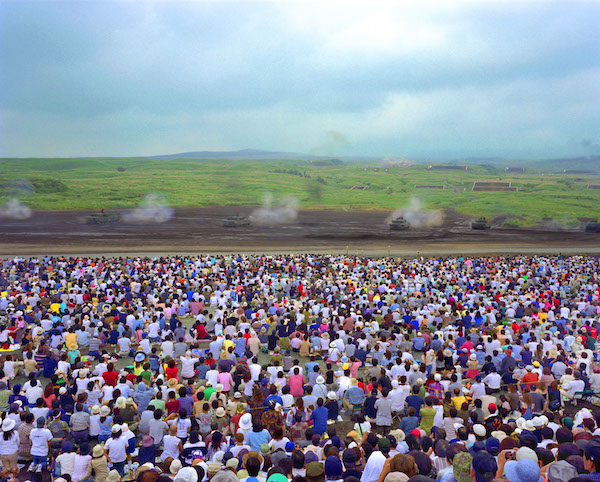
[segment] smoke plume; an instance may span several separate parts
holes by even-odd
[[[124,220],[129,222],[144,223],[161,223],[169,221],[173,216],[173,209],[168,206],[165,201],[163,196],[158,194],[147,194],[138,207],[129,213],[125,214]]]
[[[402,217],[406,219],[413,228],[427,228],[441,226],[443,222],[443,217],[441,213],[437,211],[426,211],[423,204],[418,198],[412,198],[409,202],[408,206],[395,211],[386,219],[388,223],[395,218]]]
[[[31,209],[26,205],[21,202],[18,198],[10,198],[4,206],[0,206],[0,218],[19,219],[26,219],[30,217],[32,213]]]
[[[271,193],[267,193],[263,199],[262,207],[256,209],[251,213],[252,222],[258,225],[269,226],[273,226],[293,223],[296,221],[300,204],[297,198],[290,196],[284,198],[279,203],[275,204]]]

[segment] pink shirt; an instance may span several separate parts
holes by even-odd
[[[219,383],[223,385],[223,392],[228,393],[231,387],[231,383],[233,382],[231,374],[227,372],[221,372],[223,373],[219,373],[217,378],[218,382]]]
[[[289,376],[290,394],[295,397],[299,397],[303,396],[304,378],[302,374],[293,374]]]

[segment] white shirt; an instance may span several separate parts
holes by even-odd
[[[126,458],[126,449],[128,445],[127,441],[122,437],[115,439],[111,437],[105,443],[105,448],[108,452],[110,459],[113,463],[123,462]]]
[[[52,438],[52,434],[50,430],[46,428],[34,428],[30,433],[29,437],[32,444],[31,449],[31,455],[40,456],[47,456],[49,451],[48,443]]]

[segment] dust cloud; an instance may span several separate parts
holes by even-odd
[[[147,194],[138,207],[124,215],[124,220],[129,222],[140,223],[163,223],[169,221],[173,216],[173,209],[167,205],[163,196],[158,194]]]
[[[27,205],[23,203],[17,198],[10,198],[4,206],[0,206],[0,218],[17,219],[26,219],[30,217],[32,213],[31,209]]]
[[[425,209],[423,202],[416,198],[411,198],[408,205],[393,212],[387,219],[387,223],[391,222],[391,220],[401,217],[405,218],[413,228],[428,228],[441,226],[443,223],[443,217],[441,213],[437,211],[429,211]]]
[[[254,210],[251,214],[253,224],[265,226],[274,226],[294,223],[297,220],[300,203],[296,197],[292,196],[288,196],[276,203],[273,199],[272,193],[267,193],[263,199],[262,206]]]

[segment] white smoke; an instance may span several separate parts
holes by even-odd
[[[426,211],[423,204],[418,198],[412,198],[409,202],[408,206],[395,211],[387,218],[387,223],[391,222],[391,220],[401,217],[405,218],[413,228],[427,228],[441,226],[443,223],[443,217],[441,213],[437,211]]]
[[[10,198],[4,206],[0,206],[0,218],[19,219],[26,219],[30,217],[32,213],[31,209],[26,205],[21,202],[18,198]]]
[[[124,220],[129,222],[144,223],[161,223],[169,221],[173,216],[173,209],[166,204],[164,197],[158,194],[150,194],[145,196],[139,206],[129,213],[124,215]]]
[[[409,160],[402,158],[396,158],[388,156],[383,159],[383,166],[389,168],[408,168],[416,164]]]
[[[293,196],[289,196],[282,199],[279,203],[275,204],[271,193],[266,193],[263,199],[262,207],[256,209],[251,213],[252,222],[258,225],[268,226],[272,226],[292,223],[296,221],[300,204],[299,200]]]

